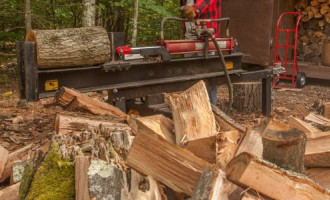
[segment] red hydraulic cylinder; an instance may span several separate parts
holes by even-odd
[[[172,55],[176,55],[190,53],[197,53],[204,52],[205,41],[201,40],[165,40],[162,42],[168,52]],[[235,45],[233,38],[217,38],[217,41],[222,51],[231,51],[234,49]],[[216,51],[216,47],[211,39],[209,42],[209,52]]]

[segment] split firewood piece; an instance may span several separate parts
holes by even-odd
[[[249,129],[240,143],[236,153],[236,156],[244,152],[250,153],[258,158],[262,158],[263,152],[263,147],[262,138],[260,134],[260,128],[258,127],[254,127],[256,128],[251,128]]]
[[[324,117],[328,118],[329,120],[330,118],[330,102],[327,102],[323,104],[323,113]]]
[[[145,117],[140,117],[136,119],[136,123],[140,132],[151,133],[155,133],[159,135],[165,139],[173,144],[175,144],[174,126],[172,120],[168,118],[163,115],[155,115],[151,116]]]
[[[246,132],[247,130],[247,129],[236,122],[225,113],[222,111],[217,107],[213,105],[212,106],[212,110],[214,114],[216,122],[220,127],[221,131],[232,131],[236,130],[242,133],[242,134]]]
[[[288,121],[289,121],[289,125],[297,129],[302,131],[306,134],[307,138],[307,139],[312,137],[314,136],[312,136],[314,132],[318,132],[321,131],[310,124],[298,118],[291,116]]]
[[[1,176],[7,162],[9,153],[7,150],[8,149],[6,149],[0,145],[0,156],[1,154],[0,163],[0,178]]]
[[[114,121],[108,120],[104,120],[98,119],[88,118],[84,116],[74,116],[62,113],[57,113],[56,115],[54,127],[57,134],[62,135],[70,134],[71,135],[75,135],[76,133],[80,133],[79,134],[83,131],[88,130],[88,131],[95,130],[101,130],[99,129],[110,131],[131,131],[131,129],[128,125]]]
[[[162,197],[165,195],[161,193],[159,184],[158,184],[156,180],[150,176],[145,177],[134,170],[132,168],[131,173],[130,184],[130,189],[124,187],[124,191],[122,193],[122,199],[133,200],[166,200]]]
[[[304,163],[306,167],[330,167],[330,137],[319,137],[321,138],[312,139],[308,140],[306,144],[305,157],[304,156],[305,161]]]
[[[173,114],[173,118],[177,145],[182,145],[189,141],[213,136],[217,135],[216,125],[209,98],[206,87],[203,81],[201,81],[196,84],[187,90],[178,94],[172,94],[168,96],[169,103]]]
[[[310,178],[321,185],[322,186],[326,188],[330,189],[330,168],[310,168],[305,171],[305,174]]]
[[[227,178],[235,183],[245,187],[248,187],[259,192],[260,193],[274,199],[288,199],[292,200],[311,199],[330,199],[330,192],[306,177],[302,176],[298,176],[297,174],[292,174],[277,167],[269,163],[259,159],[252,155],[247,153],[243,153],[233,159],[228,165],[226,171]]]
[[[217,157],[217,151],[218,147],[217,140],[217,136],[210,136],[212,137],[202,138],[198,139],[189,141],[183,145],[181,146],[183,147],[191,152],[198,157],[210,163],[216,163]]]
[[[215,170],[210,168],[207,168],[200,177],[195,188],[192,196],[192,200],[219,200],[219,199],[223,200],[228,199],[227,192],[227,182],[226,175],[223,171],[219,170]]]
[[[19,191],[20,183],[20,182],[13,185],[7,187],[0,190],[0,199],[3,200],[18,200],[19,198]]]
[[[233,157],[234,157],[238,147],[239,139],[240,141],[241,136],[240,132],[236,130],[232,131],[230,131],[220,132],[217,137],[218,148],[217,155],[217,165],[221,170],[225,170],[226,166]]]
[[[263,144],[263,159],[273,163],[282,168],[292,171],[300,173],[304,172],[304,159],[306,143],[306,135],[302,132],[297,129],[291,127],[278,121],[270,120],[261,135]]]
[[[90,163],[89,158],[85,156],[77,156],[75,159],[75,199],[78,200],[90,200],[88,184],[88,170]]]
[[[313,122],[322,126],[329,127],[330,127],[330,119],[324,117],[320,115],[314,113],[310,113],[309,115],[305,117],[305,121],[306,120]]]
[[[31,153],[30,151],[32,147],[32,144],[30,144],[26,146],[13,152],[8,155],[8,158],[5,166],[0,179],[0,183],[4,181],[5,180],[10,177],[12,170],[13,163],[17,160],[22,160],[22,161],[30,159],[32,159]]]
[[[244,193],[241,199],[242,200],[263,200],[263,198],[256,196],[247,192],[245,193]]]
[[[56,97],[56,101],[59,105],[63,106],[68,107],[72,110],[86,111],[93,114],[97,115],[112,116],[122,119],[126,119],[127,115],[119,109],[111,105],[96,99],[91,98],[73,89],[65,88],[67,87],[63,87],[57,92]]]
[[[154,133],[147,133],[139,130],[134,140],[127,157],[126,162],[130,167],[142,173],[153,177],[176,191],[191,195],[200,176],[207,167],[210,167],[210,164],[196,156],[187,150],[172,144],[161,136]]]

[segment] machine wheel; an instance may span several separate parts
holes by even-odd
[[[296,79],[296,86],[297,88],[301,88],[305,87],[306,83],[306,76],[304,72],[299,72],[298,74],[297,72]]]

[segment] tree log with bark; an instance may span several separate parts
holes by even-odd
[[[277,121],[271,120],[266,127],[262,134],[263,150],[263,159],[273,163],[282,168],[296,172],[301,173],[304,171],[304,160],[306,141],[306,135],[302,132],[297,129],[293,129],[290,127]]]
[[[241,112],[248,113],[256,112],[261,110],[261,83],[259,82],[243,82],[241,83],[234,83],[233,86],[234,99],[233,102],[233,108],[234,108]]]
[[[32,30],[27,33],[26,37],[26,41],[31,41],[36,43],[37,53],[37,64],[40,69],[51,68],[76,67],[81,66],[88,66],[105,63],[110,59],[111,52],[110,43],[107,32],[103,27],[93,27],[71,28],[56,30]]]

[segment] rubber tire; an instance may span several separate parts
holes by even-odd
[[[306,80],[306,76],[304,72],[299,72],[298,74],[297,72],[296,79],[296,86],[297,88],[301,88],[305,87],[307,82]]]

